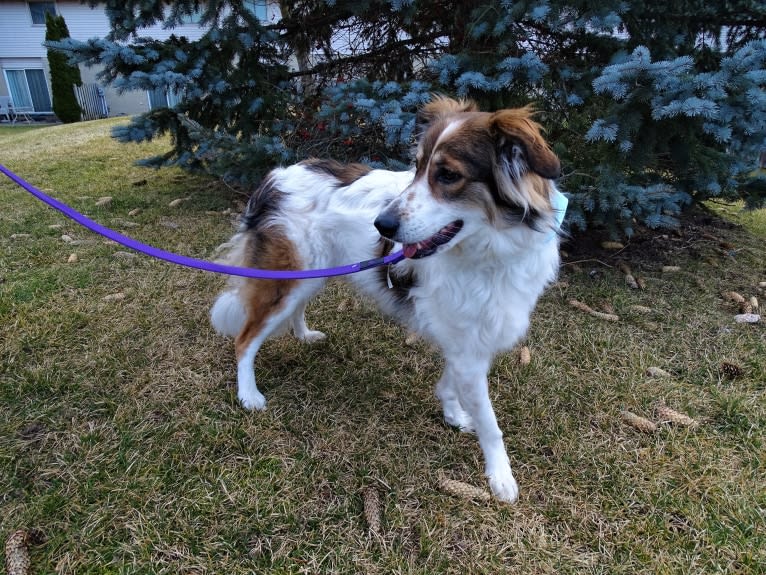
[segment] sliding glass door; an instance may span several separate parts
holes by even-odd
[[[5,74],[11,97],[15,108],[27,111],[42,112],[51,112],[52,108],[48,88],[42,69],[27,69],[25,70],[5,70]]]

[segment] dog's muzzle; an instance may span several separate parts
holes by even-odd
[[[463,220],[456,220],[442,228],[433,235],[415,243],[403,243],[403,252],[405,257],[409,259],[417,259],[426,257],[434,254],[440,246],[444,245],[450,242],[463,227]],[[382,237],[392,240],[397,241],[396,235],[399,230],[401,221],[398,215],[387,209],[380,213],[373,223]]]
[[[393,239],[400,226],[400,221],[399,217],[386,211],[382,211],[374,221],[375,227],[382,236],[389,239]]]

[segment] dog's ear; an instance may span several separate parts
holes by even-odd
[[[439,118],[463,112],[474,112],[479,110],[474,101],[468,100],[457,100],[440,95],[435,95],[431,101],[423,106],[418,112],[416,118],[417,135],[422,135],[431,124]]]
[[[529,105],[523,108],[502,110],[494,113],[491,118],[491,129],[495,138],[498,154],[504,162],[508,163],[511,170],[517,173],[523,173],[527,167],[544,178],[554,179],[559,177],[561,169],[559,159],[552,151],[542,136],[540,125],[530,119],[533,111]]]

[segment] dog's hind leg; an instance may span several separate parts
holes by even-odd
[[[291,319],[293,332],[296,338],[307,343],[312,343],[320,341],[326,338],[326,334],[320,331],[308,329],[305,319],[305,311],[308,301],[309,300],[305,300],[302,305],[298,306]]]
[[[254,367],[255,357],[263,342],[271,335],[277,332],[300,311],[301,317],[308,301],[323,285],[322,281],[307,280],[300,284],[294,280],[285,281],[271,280],[251,280],[243,291],[247,299],[247,318],[235,342],[238,371],[238,397],[245,408],[260,410],[265,409],[266,399],[257,388]]]
[[[237,375],[238,397],[243,406],[247,409],[261,410],[265,408],[266,400],[262,393],[258,390],[255,379],[254,366],[255,357],[260,347],[272,330],[259,329],[256,321],[248,319],[244,328],[236,339],[235,346],[237,361]]]

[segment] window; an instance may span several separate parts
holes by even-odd
[[[148,92],[149,98],[149,105],[152,110],[159,108],[170,107],[174,107],[182,100],[183,95],[173,90],[167,90],[163,88],[157,88]]]
[[[28,4],[33,25],[46,25],[46,14],[49,13],[56,16],[55,2],[29,2]]]
[[[42,69],[27,69],[25,70],[5,70],[6,82],[9,88],[11,98],[16,109],[22,109],[27,111],[42,112],[51,112],[52,108],[48,88]]]
[[[244,0],[243,5],[246,9],[258,18],[259,20],[264,22],[268,20],[267,0]]]

